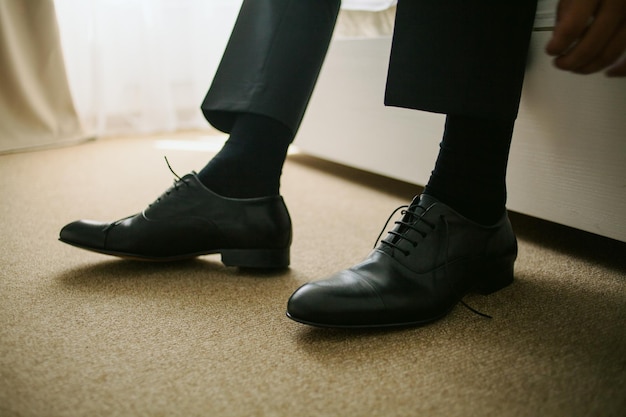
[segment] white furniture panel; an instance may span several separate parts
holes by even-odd
[[[529,62],[519,117],[516,127],[510,158],[508,178],[509,209],[620,240],[626,240],[626,79],[607,79],[603,75],[577,76],[554,69],[543,49],[550,35],[549,31],[537,31],[533,35]],[[444,116],[410,110],[384,107],[383,100],[388,59],[391,42],[390,38],[370,39],[334,39],[309,108],[295,143],[302,151],[340,163],[421,185],[425,184],[434,165],[443,128]]]

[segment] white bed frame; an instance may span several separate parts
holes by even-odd
[[[530,55],[519,116],[514,136],[508,171],[508,209],[626,242],[626,79],[608,79],[601,75],[583,77],[555,70],[543,50],[551,32],[538,30],[533,33]],[[422,185],[426,184],[435,161],[445,116],[383,106],[383,98],[391,38],[334,39],[295,144],[300,150],[315,156],[405,181]]]

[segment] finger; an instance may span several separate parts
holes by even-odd
[[[556,56],[565,53],[580,37],[585,31],[597,7],[598,1],[578,1],[560,0],[557,12],[557,19],[551,40],[547,43],[546,51],[549,55]]]
[[[555,60],[555,64],[558,68],[566,70],[575,70],[593,62],[594,58],[602,52],[618,30],[619,26],[622,21],[622,14],[620,13],[624,3],[620,2],[606,2],[598,13],[595,19],[582,36],[578,43],[564,54]]]
[[[626,77],[626,57],[622,58],[617,64],[611,67],[606,73],[607,76],[612,77]]]
[[[585,65],[574,70],[574,72],[582,74],[589,74],[597,72],[613,65],[619,62],[620,58],[626,49],[626,26],[622,26],[617,32],[609,41],[604,49],[594,57],[595,58]]]

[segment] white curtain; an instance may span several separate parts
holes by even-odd
[[[87,131],[98,136],[142,132],[157,132],[208,127],[199,107],[213,77],[241,5],[240,0],[54,0],[70,87],[81,120]]]
[[[199,107],[215,73],[243,0],[54,0],[69,83],[76,107],[85,130],[90,134],[98,136],[141,132],[148,133],[208,127]],[[350,10],[384,10],[394,5],[397,0],[343,0],[342,8]]]

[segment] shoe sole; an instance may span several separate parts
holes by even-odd
[[[217,254],[221,255],[222,264],[228,266],[244,268],[275,269],[285,268],[289,266],[290,262],[290,253],[289,249],[218,249],[178,255],[174,256],[155,257],[95,248],[90,247],[62,239],[59,239],[59,241],[84,250],[130,260],[148,262],[173,262],[191,259],[201,256]]]
[[[296,322],[314,327],[322,328],[353,329],[357,330],[360,329],[376,329],[407,328],[424,326],[439,320],[449,314],[452,309],[451,309],[436,317],[418,321],[393,323],[371,324],[338,324],[318,323],[300,319],[291,315],[287,311],[286,316],[290,319]]]

